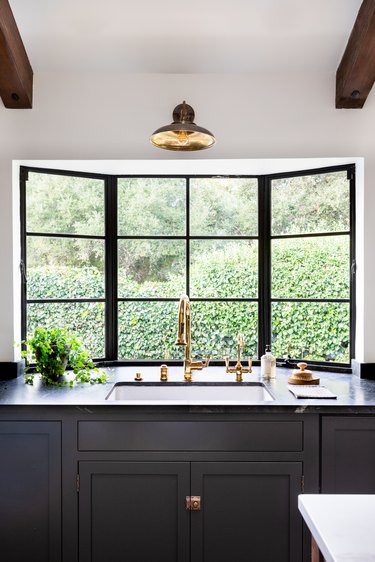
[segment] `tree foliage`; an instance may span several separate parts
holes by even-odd
[[[345,235],[313,238],[272,239],[272,297],[279,299],[349,299],[349,237]],[[45,299],[104,298],[104,242],[100,239],[37,237],[27,236],[28,299]],[[345,232],[349,230],[349,190],[345,172],[330,173],[272,180],[272,235]],[[27,231],[34,232],[104,236],[104,180],[41,174],[32,172],[27,185]],[[346,303],[276,302],[272,306],[272,345],[276,354],[320,360],[349,361],[349,307]],[[190,297],[258,299],[258,245],[256,240],[215,240],[190,240]],[[255,178],[190,178],[190,235],[195,236],[256,236],[258,232],[258,184]],[[184,236],[186,232],[186,184],[183,178],[120,178],[118,182],[118,236]],[[118,239],[118,279],[119,297],[134,298],[164,297],[177,299],[185,291],[186,244],[184,240],[143,238],[139,239]],[[119,357],[160,359],[181,356],[181,350],[175,347],[177,304],[173,302],[119,302]],[[194,353],[220,358],[235,349],[237,333],[245,333],[248,353],[257,354],[257,330],[263,316],[256,302],[192,302]],[[28,304],[28,331],[32,331],[37,325],[67,327],[82,336],[92,355],[104,356],[104,303]]]
[[[348,361],[349,327],[349,308],[347,303],[278,302],[273,304],[272,321],[274,351],[279,357],[289,353],[295,358],[303,357],[317,360]],[[334,245],[331,239],[329,246],[306,240],[298,246],[292,243],[293,248],[274,248],[273,291],[280,298],[288,298],[290,294],[303,298],[349,298],[349,276],[347,270],[347,240],[338,236]],[[150,358],[181,357],[181,352],[175,345],[177,314],[177,302],[120,302],[119,307],[119,345],[121,358]],[[192,329],[195,351],[200,355],[208,354],[220,358],[235,347],[237,333],[244,333],[249,353],[257,355],[258,302],[192,302]],[[245,297],[258,298],[256,246],[250,246],[247,252],[235,246],[224,254],[219,250],[205,254],[197,265],[199,275],[192,270],[193,283],[190,297],[215,298]],[[103,303],[83,303],[61,304],[30,304],[28,308],[28,323],[30,332],[36,325],[64,325],[77,331],[84,339],[91,352],[97,356],[103,355],[104,348]],[[29,295],[36,299],[52,294],[56,298],[68,298],[77,293],[77,280],[82,279],[83,292],[89,289],[98,294],[102,289],[102,278],[95,268],[75,269],[61,267],[53,272],[43,267],[29,271],[28,287]],[[154,281],[140,285],[124,276],[120,280],[123,294],[151,298],[159,295],[158,283]],[[180,278],[176,277],[177,289],[172,275],[167,283],[163,283],[163,290],[177,298],[182,293]],[[301,254],[303,258],[305,284],[301,282],[299,273]]]

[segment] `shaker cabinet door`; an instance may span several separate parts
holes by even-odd
[[[201,496],[201,510],[191,512],[192,548],[192,562],[227,562],[231,560],[238,562],[300,562],[302,558],[302,521],[298,512],[297,497],[301,490],[302,462],[209,462],[204,463],[192,463],[191,494]]]
[[[375,418],[370,416],[342,417],[327,416],[323,418],[322,425],[322,493],[334,493],[375,494]]]
[[[171,562],[190,562],[190,544],[189,512],[185,508],[185,497],[189,494],[190,482],[190,464],[185,462],[139,462],[111,461],[96,462],[84,461],[79,463],[80,482],[79,503],[79,562],[146,562],[150,561]]]
[[[36,422],[0,421],[0,558],[5,562],[61,562],[61,422]]]

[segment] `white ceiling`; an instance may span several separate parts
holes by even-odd
[[[9,0],[34,71],[118,71],[122,73],[245,73],[261,71],[335,71],[343,53],[362,0],[190,0],[186,2],[168,0]]]

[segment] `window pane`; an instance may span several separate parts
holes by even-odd
[[[322,237],[299,239],[276,239],[272,241],[272,297],[279,298],[350,298],[350,261],[349,236],[332,236],[330,237]]]
[[[175,345],[178,317],[178,303],[144,302],[119,302],[119,357],[129,359],[179,359],[184,357],[184,351],[182,347]],[[236,359],[238,333],[243,333],[245,337],[247,354],[256,354],[258,307],[257,303],[200,303],[192,302],[192,347],[195,359],[210,354],[213,359],[221,359],[227,354]]]
[[[161,360],[180,357],[180,352],[178,348],[175,344],[177,334],[178,310],[178,302],[119,302],[118,306],[119,322],[119,336],[118,340],[119,350],[119,358],[126,359],[148,359]]]
[[[272,350],[277,357],[283,357],[289,353],[292,358],[322,361],[329,361],[349,363],[349,342],[350,338],[349,323],[349,303],[313,303],[279,302],[272,305]]]
[[[104,335],[104,303],[42,303],[38,304],[32,303],[27,305],[27,333],[29,338],[38,325],[47,329],[54,328],[66,328],[76,335],[80,338],[84,346],[88,350],[92,357],[98,358],[105,356]]]
[[[178,297],[186,291],[185,286],[186,282],[185,269],[186,256],[185,241],[177,240],[154,240],[118,240],[118,255],[119,265],[118,290],[120,298],[131,297]]]
[[[350,197],[349,182],[347,178],[347,171],[279,179],[272,180],[272,235],[323,232],[349,231],[350,226]]]
[[[104,236],[104,180],[76,177],[55,175],[30,172],[26,187],[26,230],[30,232],[42,232]]]
[[[257,354],[258,328],[258,302],[244,303],[212,302],[208,303],[200,302],[192,302],[191,307],[192,345],[194,358],[210,355],[212,359],[222,359],[227,354],[231,360],[236,360],[237,348],[237,337],[239,333],[244,334],[245,342],[245,356]],[[183,357],[182,350],[179,357]]]
[[[190,180],[191,191],[190,196],[190,235],[237,235],[256,236],[258,231],[258,180],[254,178],[198,178]]]
[[[220,240],[192,240],[190,244],[191,252],[191,297],[218,298],[257,298],[258,292],[258,242],[253,240],[246,241]]]
[[[49,238],[28,236],[27,241],[27,299],[100,298],[104,298],[104,241],[92,239]]]
[[[118,183],[118,235],[141,236],[180,235],[185,235],[186,231],[185,223],[186,205],[186,180],[178,178],[119,178]]]

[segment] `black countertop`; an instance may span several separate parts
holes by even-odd
[[[219,411],[242,411],[258,413],[286,412],[293,413],[364,413],[368,414],[375,413],[375,381],[361,379],[354,375],[319,372],[320,383],[337,395],[337,399],[296,399],[288,389],[287,378],[292,371],[278,367],[276,379],[265,381],[266,388],[270,390],[275,400],[268,402],[234,403],[217,405],[189,402],[179,406],[174,403],[157,405],[145,403],[139,404],[123,401],[107,401],[106,397],[116,382],[133,381],[136,372],[141,372],[144,381],[159,381],[159,367],[151,367],[125,366],[107,370],[108,378],[107,384],[98,385],[82,384],[71,387],[44,386],[36,376],[33,387],[24,383],[24,377],[0,382],[0,406],[97,406],[113,408],[147,408],[188,410]],[[221,383],[234,382],[234,375],[226,374],[224,367],[210,367],[201,372],[194,373],[193,379],[197,382],[216,382]],[[183,381],[182,367],[169,367],[169,381]],[[254,367],[253,373],[244,376],[244,382],[261,382],[259,367]]]

